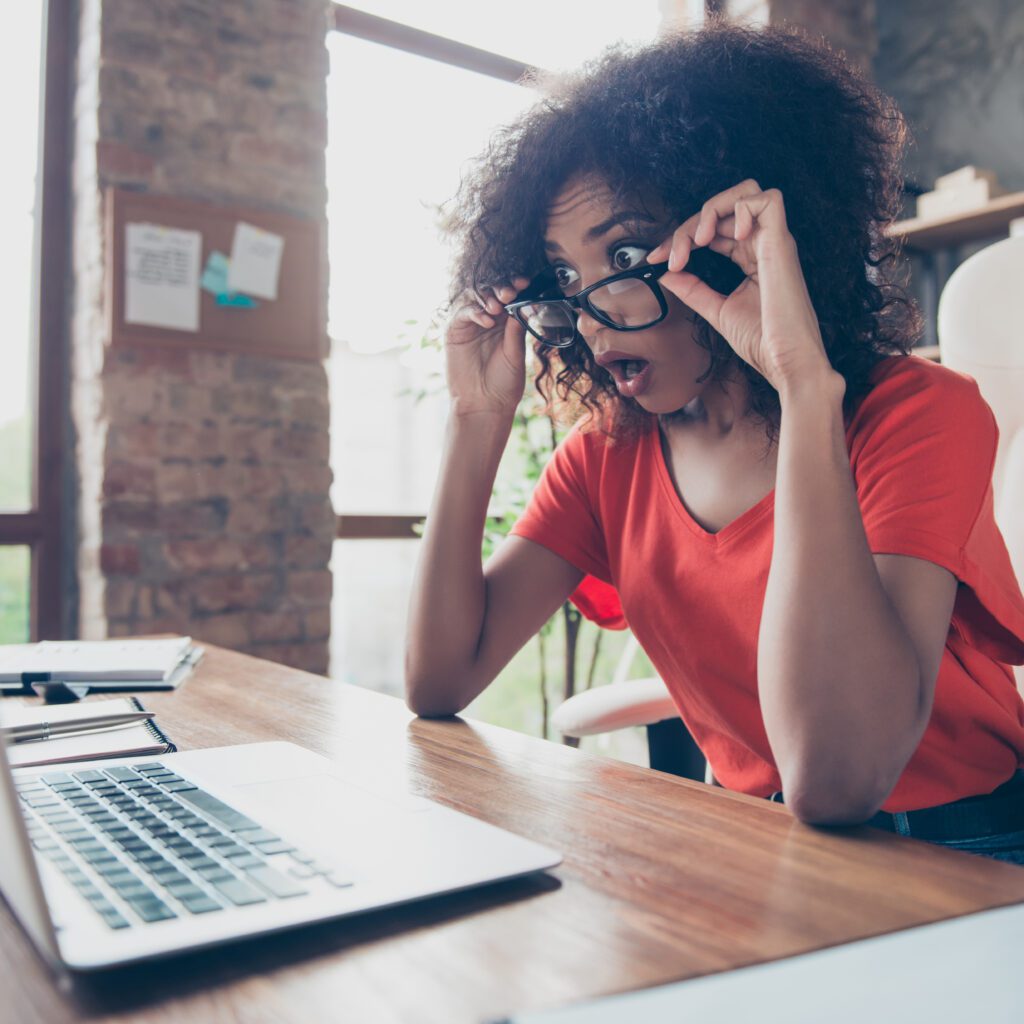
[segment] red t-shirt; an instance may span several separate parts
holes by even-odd
[[[584,613],[611,628],[628,623],[667,687],[683,719],[723,786],[762,797],[782,788],[760,713],[756,668],[757,635],[772,553],[774,491],[715,534],[709,533],[692,518],[674,490],[653,418],[649,429],[631,443],[609,443],[600,431],[573,430],[552,458],[513,534],[543,545],[588,574],[573,598]],[[995,422],[973,379],[915,356],[885,358],[873,372],[873,387],[850,418],[845,435],[866,535],[872,552],[916,556],[948,569],[960,582],[937,681],[933,711],[922,740],[883,808],[892,812],[928,807],[993,790],[1024,764],[1024,707],[1008,665],[1024,663],[1024,601],[993,514],[992,471],[998,437]]]

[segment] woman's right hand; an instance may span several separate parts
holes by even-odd
[[[525,331],[515,318],[508,315],[504,309],[529,282],[526,277],[516,277],[511,283],[485,289],[481,294],[471,293],[464,296],[448,323],[445,333],[446,369],[453,414],[460,416],[482,413],[503,415],[511,418],[523,395],[525,375]]]

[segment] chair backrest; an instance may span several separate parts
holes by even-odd
[[[980,250],[958,267],[950,277],[940,297],[937,324],[942,364],[971,375],[994,412],[1000,436],[993,477],[995,518],[1005,539],[1018,580],[1024,580],[1024,220],[1016,221],[1011,237]],[[1024,668],[1016,668],[1017,685],[1024,693]]]

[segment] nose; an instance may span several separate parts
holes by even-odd
[[[577,330],[587,344],[593,348],[592,341],[596,336],[598,332],[602,330],[604,326],[591,316],[589,312],[583,309],[579,309],[577,315]]]

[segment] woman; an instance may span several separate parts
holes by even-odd
[[[407,702],[420,715],[447,715],[463,710],[569,595],[586,613],[611,596],[660,674],[719,782],[732,789],[782,800],[805,823],[864,823],[1024,863],[1024,712],[1008,664],[1024,662],[1024,603],[992,514],[991,474],[997,439],[995,421],[971,379],[907,354],[920,320],[893,277],[894,247],[882,230],[898,214],[904,123],[894,106],[835,55],[788,32],[717,25],[633,51],[610,51],[499,136],[463,187],[449,226],[460,243],[446,347],[452,405],[442,466],[413,592],[407,654]],[[551,460],[522,519],[482,570],[479,551],[489,494],[523,389],[526,338],[541,359],[538,386],[580,406],[585,414]]]

